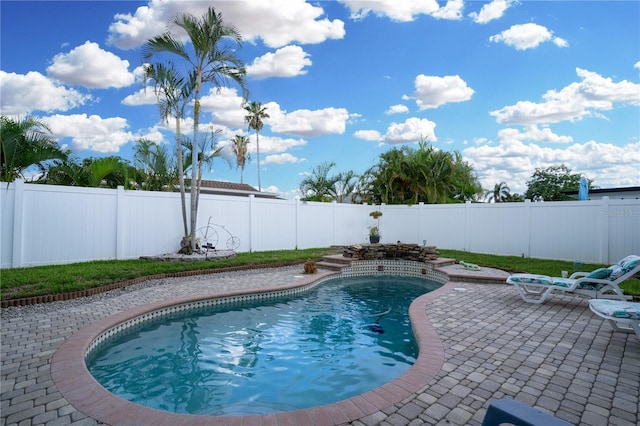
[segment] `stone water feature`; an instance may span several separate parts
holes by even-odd
[[[401,243],[399,242],[394,244],[359,244],[346,247],[343,252],[343,256],[355,260],[369,260],[392,259],[406,260],[424,262],[431,260],[435,260],[440,258],[435,246],[421,246],[417,244]]]

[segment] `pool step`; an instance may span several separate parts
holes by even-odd
[[[350,266],[352,259],[339,254],[329,255],[323,256],[322,260],[318,261],[316,265],[320,268],[337,271],[341,270],[342,267]],[[455,264],[455,259],[441,258],[435,259],[437,260],[428,261],[428,263],[432,264],[434,268],[442,267]]]
[[[317,262],[317,266],[320,268],[336,271],[340,271],[343,267],[350,266],[351,262],[351,258],[347,258],[340,254],[330,255],[323,256],[321,261]]]

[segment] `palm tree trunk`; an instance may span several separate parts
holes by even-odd
[[[198,153],[198,142],[197,138],[198,134],[199,117],[200,105],[199,96],[201,81],[202,79],[201,70],[198,69],[196,81],[196,86],[194,100],[194,123],[192,147],[192,155],[190,193],[191,214],[190,217],[191,221],[190,225],[191,237],[191,247],[192,251],[196,251],[196,237],[197,215],[197,175]]]
[[[261,187],[260,170],[260,160],[259,141],[259,133],[256,129],[256,138],[257,152],[257,156],[258,176],[258,190],[261,191]]]
[[[177,150],[176,152],[178,164],[178,173],[179,185],[181,200],[181,208],[183,221],[184,235],[184,239],[188,238],[188,229],[186,209],[186,199],[184,179],[184,168],[182,152],[180,121],[181,118],[179,114],[176,117],[176,130]]]

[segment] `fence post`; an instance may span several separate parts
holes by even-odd
[[[523,252],[523,257],[530,257],[531,243],[531,224],[530,217],[531,199],[524,199],[524,216],[523,221],[525,228],[523,233],[526,237],[525,246]]]
[[[117,201],[116,202],[116,248],[115,259],[124,259],[125,255],[125,241],[126,237],[125,232],[125,194],[123,186],[118,186],[116,192]]]
[[[12,268],[22,267],[23,263],[22,243],[24,235],[24,220],[23,222],[24,214],[24,192],[25,184],[23,179],[16,179],[14,182],[14,210],[12,244]]]
[[[463,251],[471,251],[470,245],[470,241],[469,237],[471,233],[471,201],[466,200],[465,204],[464,217],[464,239],[463,244],[464,246]]]
[[[337,201],[332,201],[332,246],[336,246],[336,211]]]
[[[617,259],[610,259],[609,242],[609,223],[611,215],[609,201],[609,196],[602,196],[602,208],[601,236],[600,257],[600,263],[605,264],[611,264],[617,261]]]
[[[299,197],[295,197],[294,217],[295,223],[295,247],[296,251],[298,249],[300,245],[299,238],[299,231],[300,223],[299,212],[300,202],[301,202]]]
[[[424,202],[419,202],[418,207],[419,205],[418,224],[418,229],[417,236],[418,234],[418,239],[417,243],[420,244],[420,241],[422,241],[422,245],[426,247],[426,242],[427,240],[425,235],[424,237],[422,233],[423,231],[423,218]]]
[[[255,195],[251,194],[249,196],[249,233],[248,231],[249,239],[248,245],[249,247],[249,252],[253,252],[254,231],[255,227],[254,225],[255,221],[254,217],[255,209]]]

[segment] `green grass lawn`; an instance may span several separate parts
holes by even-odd
[[[165,262],[138,259],[128,260],[96,261],[72,264],[6,269],[0,270],[0,295],[2,300],[36,296],[44,296],[83,290],[106,285],[139,277],[160,274],[169,274],[197,270],[207,271],[221,268],[276,264],[284,262],[301,263],[308,259],[319,260],[323,255],[342,252],[336,249],[324,248],[276,251],[247,253],[239,253],[235,258],[210,261],[188,262]],[[499,256],[448,250],[438,250],[441,256],[489,267],[503,269],[509,272],[525,272],[559,276],[562,270],[573,272],[574,262],[525,258],[514,256]],[[625,293],[640,297],[640,279],[630,279],[621,285]],[[610,265],[597,264],[584,264],[580,269],[585,272]]]
[[[569,275],[574,272],[574,261],[551,260],[527,258],[515,256],[502,256],[471,253],[462,251],[448,250],[443,250],[437,249],[442,257],[453,258],[459,261],[463,261],[493,268],[502,269],[511,273],[525,272],[559,277],[562,271],[568,271]],[[640,279],[633,278],[627,280],[619,286],[625,293],[636,297],[640,296]],[[592,271],[596,269],[611,266],[607,264],[584,263],[580,268],[575,271]]]

